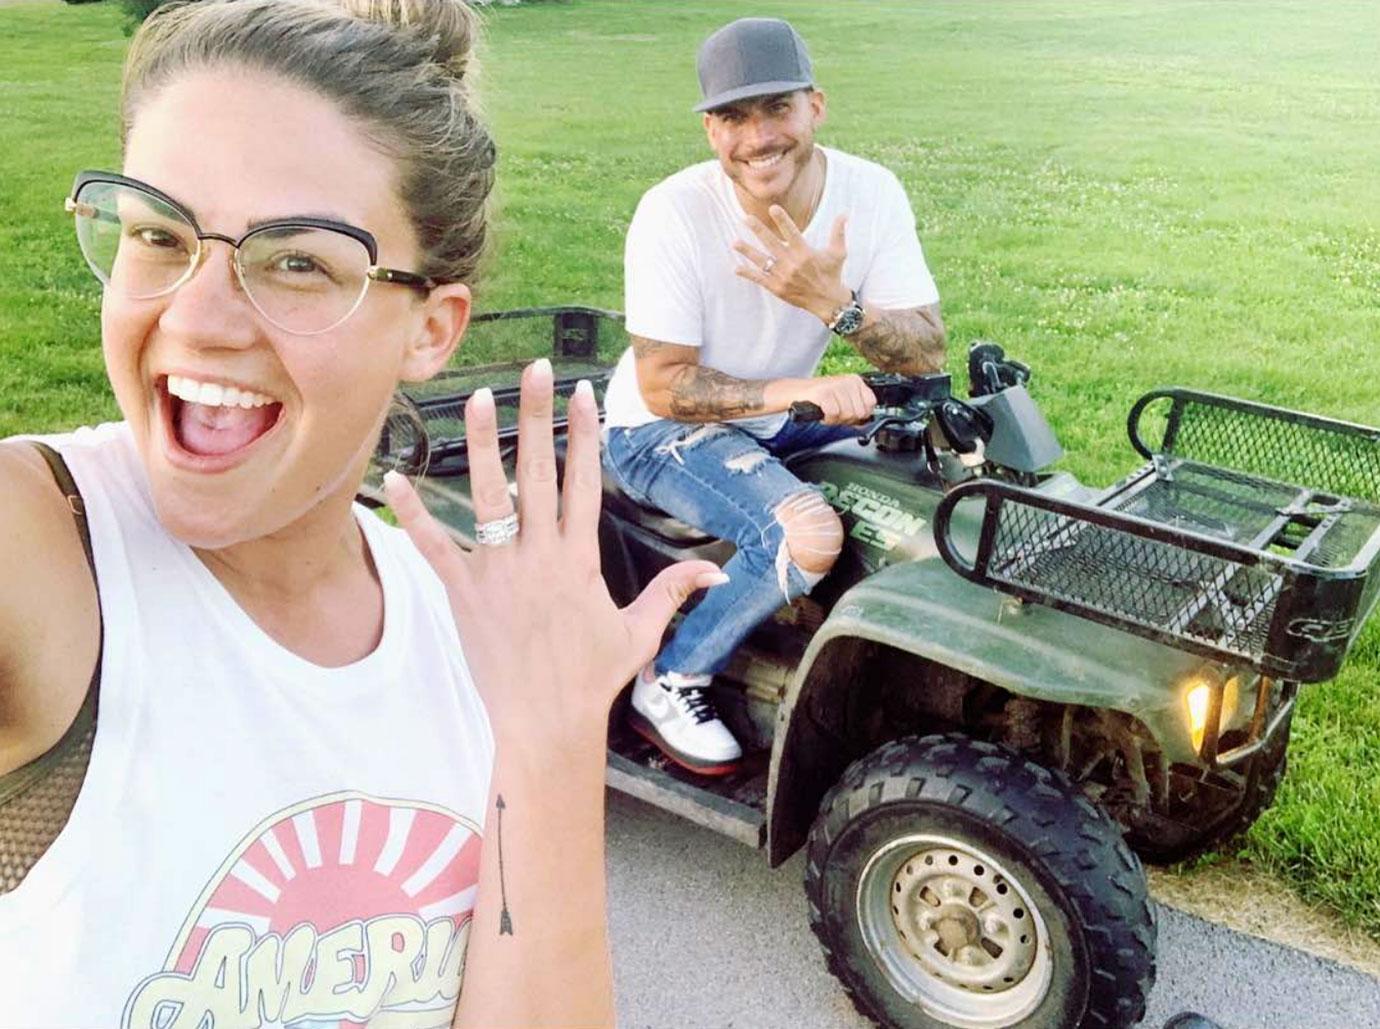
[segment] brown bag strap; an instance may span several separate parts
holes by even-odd
[[[67,500],[69,508],[72,512],[81,543],[94,581],[96,574],[96,570],[89,529],[82,497],[68,466],[59,452],[43,443],[34,440],[32,444],[46,461],[55,480]]]

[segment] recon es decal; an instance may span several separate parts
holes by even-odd
[[[819,486],[825,497],[840,515],[852,515],[852,523],[848,533],[851,538],[887,553],[904,539],[918,534],[926,523],[923,518],[904,511],[896,499],[880,492],[855,483],[846,484],[841,487],[829,482],[821,482]]]

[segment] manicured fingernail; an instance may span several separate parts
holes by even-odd
[[[494,404],[492,389],[489,387],[482,387],[474,391],[471,397],[471,403],[487,407],[492,408]]]
[[[721,572],[712,572],[708,573],[703,573],[697,577],[695,581],[698,588],[705,589],[728,583],[731,580],[729,576]]]
[[[385,490],[396,490],[406,481],[404,476],[393,468],[383,474],[383,485]]]
[[[577,382],[575,390],[575,396],[588,399],[593,399],[593,387],[591,382],[586,379],[582,379]]]
[[[541,376],[552,377],[552,366],[550,360],[546,358],[541,358],[533,362],[532,366],[535,374]]]

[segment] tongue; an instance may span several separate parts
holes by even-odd
[[[188,451],[199,456],[217,456],[231,453],[247,445],[268,430],[276,419],[279,409],[277,404],[247,409],[235,407],[213,406],[182,402],[178,420],[179,443]]]

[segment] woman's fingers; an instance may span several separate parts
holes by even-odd
[[[465,574],[461,552],[438,521],[429,513],[413,487],[407,478],[393,469],[383,476],[384,493],[388,504],[402,527],[419,551],[451,591],[458,586]]]
[[[568,407],[567,449],[562,490],[562,529],[566,540],[581,547],[597,544],[597,526],[602,494],[602,483],[598,411],[592,387],[588,380],[580,380]]]
[[[640,667],[656,652],[666,627],[677,610],[696,590],[713,587],[730,581],[718,566],[709,561],[687,561],[672,565],[662,570],[622,612],[632,645],[633,668]]]
[[[491,522],[512,514],[514,509],[498,445],[498,429],[496,409],[491,390],[486,387],[475,391],[465,406],[465,439],[469,465],[471,494],[476,524]]]
[[[553,374],[550,360],[540,359],[527,367],[523,373],[520,390],[519,435],[517,467],[518,510],[523,540],[539,542],[554,536],[557,507],[557,475],[552,427],[553,407]]]

